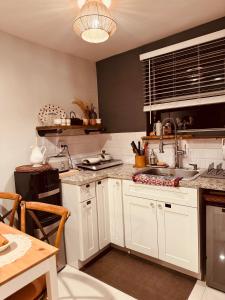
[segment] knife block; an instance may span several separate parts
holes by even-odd
[[[138,168],[142,168],[146,166],[145,157],[145,155],[135,155],[135,165],[134,167]]]

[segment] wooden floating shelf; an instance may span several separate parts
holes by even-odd
[[[80,125],[71,125],[69,126],[55,125],[53,126],[40,126],[36,127],[37,133],[38,131],[39,136],[67,136],[82,135],[92,133],[97,133],[105,131],[102,125],[97,125],[93,126],[89,125],[88,126]]]
[[[185,135],[177,134],[177,139],[206,139],[225,138],[225,135],[218,135],[218,134],[214,136],[212,135]],[[141,140],[146,141],[153,141],[160,140],[160,137],[158,136],[145,136],[141,138],[143,139]],[[176,137],[173,135],[167,135],[163,136],[163,139],[173,139]]]
[[[158,136],[146,136],[142,137],[142,140],[158,140],[161,138]],[[194,137],[191,135],[177,135],[177,138],[180,139],[190,139]],[[175,136],[173,135],[165,135],[164,134],[163,139],[174,139]]]

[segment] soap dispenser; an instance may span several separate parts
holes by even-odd
[[[150,160],[150,165],[156,165],[157,163],[157,158],[152,148],[151,152],[149,162]]]

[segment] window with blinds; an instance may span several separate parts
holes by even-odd
[[[218,39],[165,54],[142,60],[144,77],[144,89],[145,105],[154,104],[166,103],[185,100],[195,99],[225,95],[225,37]]]

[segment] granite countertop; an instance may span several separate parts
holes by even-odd
[[[134,168],[132,164],[125,164],[113,167],[97,171],[92,171],[82,170],[71,176],[65,177],[64,176],[61,180],[62,183],[67,183],[77,185],[83,185],[89,183],[107,178],[124,179],[131,180],[134,173],[140,170],[148,169],[148,167],[146,168],[140,169]]]
[[[185,180],[181,180],[180,185],[180,186],[184,187],[195,188],[209,189],[221,191],[225,191],[225,179],[206,178],[200,176],[193,180],[189,180],[191,181]]]
[[[78,185],[82,185],[86,184],[107,178],[113,178],[118,179],[131,180],[134,173],[141,170],[148,169],[148,167],[141,169],[134,168],[132,164],[125,164],[113,167],[102,170],[96,171],[85,171],[87,170],[77,171],[73,176],[69,175],[68,177],[64,176],[61,178],[61,182],[64,183]],[[225,191],[225,179],[218,179],[198,177],[194,180],[181,180],[179,186],[182,187],[194,188],[211,189],[216,190]]]

